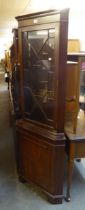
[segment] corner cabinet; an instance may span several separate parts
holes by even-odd
[[[20,103],[22,115],[22,119],[16,121],[16,125],[17,141],[18,163],[18,169],[19,177],[23,180],[27,181],[31,181],[40,186],[47,196],[50,202],[55,203],[62,203],[63,193],[63,184],[64,162],[65,139],[64,132],[64,122],[65,100],[65,81],[67,54],[68,25],[68,14],[69,12],[67,8],[66,10],[58,11],[54,10],[20,16],[16,17],[18,24],[19,50],[19,61],[20,65],[19,69],[20,75]]]

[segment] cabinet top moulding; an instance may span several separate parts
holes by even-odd
[[[59,10],[48,10],[40,12],[27,14],[25,15],[17,16],[15,17],[18,22],[18,26],[19,28],[23,26],[25,27],[26,26],[37,25],[35,24],[39,25],[37,24],[43,24],[53,22],[63,21],[67,21],[68,20],[68,16],[69,10],[67,7],[67,9]]]

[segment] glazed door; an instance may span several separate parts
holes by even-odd
[[[23,64],[23,69],[24,99],[24,117],[37,122],[49,125],[52,125],[53,122],[54,112],[56,101],[55,86],[54,88],[55,80],[55,28],[50,28],[50,29],[27,31],[22,32],[22,48],[23,54],[22,52]]]

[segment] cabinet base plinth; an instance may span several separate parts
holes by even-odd
[[[61,196],[57,195],[48,195],[48,201],[53,204],[62,204],[63,198],[63,196],[59,195]]]

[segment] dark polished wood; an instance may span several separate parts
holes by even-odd
[[[65,142],[65,138],[64,134],[59,134],[55,132],[47,130],[47,129],[37,126],[34,125],[25,121],[26,120],[21,120],[16,122],[17,130],[16,129],[17,135],[17,145],[18,151],[17,155],[18,167],[18,172],[23,179],[24,180],[30,181],[37,184],[44,191],[47,196],[48,200],[52,202],[53,203],[61,203],[62,201],[63,195],[62,188],[63,182],[64,162],[64,154]]]
[[[22,116],[22,120],[18,120],[16,123],[16,130],[17,138],[16,142],[17,148],[17,165],[19,177],[24,180],[31,181],[41,187],[41,188],[46,194],[51,203],[62,203],[63,195],[63,184],[64,162],[65,143],[64,128],[65,99],[65,88],[67,52],[68,25],[68,17],[69,9],[59,11],[55,10],[42,12],[16,17],[18,24],[19,51],[18,61],[20,65],[19,67],[20,77],[20,104]]]

